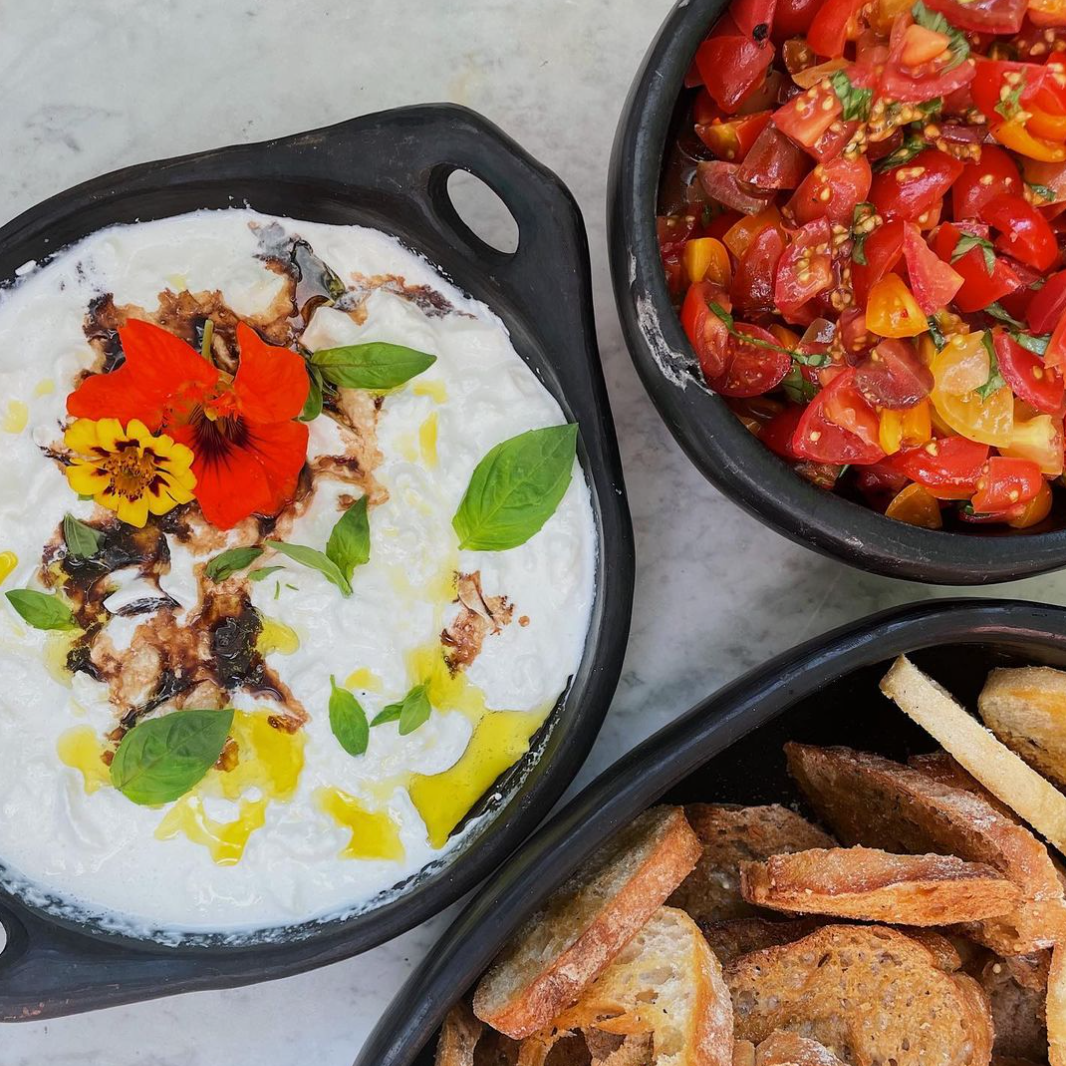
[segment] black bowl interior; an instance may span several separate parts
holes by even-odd
[[[1043,664],[1066,668],[1066,610],[1014,602],[946,601],[894,610],[805,645],[752,672],[654,736],[606,771],[546,826],[483,889],[403,989],[372,1034],[355,1066],[431,1066],[439,1023],[458,989],[470,987],[514,928],[608,836],[651,803],[705,801],[798,804],[799,795],[788,777],[781,746],[788,740],[843,744],[897,758],[936,748],[935,743],[878,691],[878,682],[896,654],[905,653],[971,707],[989,670],[995,666]],[[481,931],[482,945],[469,943],[474,930]]]
[[[356,914],[243,936],[189,935],[169,946],[116,933],[98,915],[59,913],[63,900],[37,900],[31,907],[8,890],[0,856],[0,916],[9,940],[0,958],[0,1020],[62,1014],[183,991],[276,978],[356,954],[390,939],[443,909],[484,877],[534,829],[569,783],[594,741],[618,680],[628,632],[633,584],[632,536],[618,451],[595,340],[586,235],[579,210],[565,186],[493,125],[463,107],[427,105],[373,115],[294,137],[135,166],[80,185],[33,208],[0,229],[0,278],[10,278],[22,263],[45,258],[101,227],[207,208],[249,206],[262,212],[328,223],[369,225],[389,232],[439,266],[460,288],[490,306],[505,322],[517,350],[581,430],[579,453],[591,490],[598,531],[597,595],[582,665],[525,759],[500,779],[474,814],[495,812],[447,858],[410,879],[402,895],[374,901]],[[456,169],[474,173],[500,196],[518,224],[520,245],[512,254],[484,244],[461,220],[447,193],[447,179]],[[544,278],[570,278],[568,285],[546,285]]]
[[[866,570],[912,580],[955,585],[988,584],[1041,573],[1066,565],[1066,502],[1058,501],[1049,532],[1029,533],[976,525],[963,532],[931,531],[900,523],[841,495],[824,492],[797,475],[744,428],[722,398],[697,383],[694,354],[672,306],[660,260],[655,221],[665,150],[676,122],[684,75],[697,48],[729,0],[684,0],[672,10],[648,52],[623,109],[613,149],[608,190],[608,216],[611,268],[616,300],[629,350],[647,391],[675,438],[701,472],[730,498],[777,531],[806,546]]]

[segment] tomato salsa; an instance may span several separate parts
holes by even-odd
[[[687,106],[664,172],[657,231],[667,282],[707,387],[722,396],[752,433],[811,482],[838,490],[904,522],[936,529],[974,522],[1032,530],[1047,529],[1064,468],[1063,419],[1066,403],[1066,0],[735,0],[699,47],[686,80]]]

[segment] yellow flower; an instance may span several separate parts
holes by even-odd
[[[133,526],[144,527],[149,514],[162,515],[178,505],[192,501],[196,479],[190,469],[193,451],[166,435],[153,435],[140,420],[131,420],[125,430],[117,419],[107,418],[96,421],[83,418],[75,421],[65,432],[64,442],[75,454],[66,472],[70,487],[80,495],[93,497],[98,504],[116,512],[119,519]]]

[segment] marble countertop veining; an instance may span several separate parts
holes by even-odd
[[[630,79],[672,0],[615,0],[610,6],[581,0],[360,0],[319,0],[314,5],[270,0],[78,0],[0,1],[0,221],[77,182],[123,165],[222,145],[293,133],[379,109],[416,102],[450,100],[475,108],[494,120],[569,184],[585,213],[591,244],[599,337],[623,453],[637,541],[638,578],[632,638],[617,698],[597,746],[575,787],[713,689],[805,638],[888,606],[927,596],[952,593],[865,575],[789,543],[747,516],[703,480],[675,445],[644,393],[622,344],[606,267],[605,186],[611,139]],[[0,1027],[0,1066],[251,1066],[290,1066],[298,1062],[348,1066],[383,1007],[450,920],[448,914],[355,960],[279,982],[219,993],[200,993],[60,1020]],[[984,590],[986,594],[1066,602],[1066,573]]]

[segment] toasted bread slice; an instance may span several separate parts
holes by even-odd
[[[460,1002],[450,1010],[443,1023],[436,1051],[435,1066],[518,1066],[520,1049],[518,1043],[485,1027],[473,1014],[466,1002]]]
[[[723,966],[742,955],[766,948],[796,942],[827,923],[828,919],[808,917],[785,920],[753,917],[719,921],[701,925],[701,930],[712,950]]]
[[[777,1030],[797,1031],[821,1044],[850,1064],[894,1063],[898,1066],[989,1066],[992,1043],[992,1024],[984,994],[968,975],[943,972],[932,953],[910,937],[884,926],[826,926],[798,942],[745,955],[725,966],[725,977],[733,996],[736,1036],[759,1045]]]
[[[743,899],[740,890],[739,865],[741,861],[762,859],[772,855],[823,847],[832,847],[834,842],[829,835],[789,809],[778,805],[747,807],[722,804],[690,804],[684,810],[703,847],[703,854],[695,869],[667,902],[685,910],[700,924],[755,915],[758,911]]]
[[[978,781],[1061,851],[1066,851],[1066,797],[965,710],[938,684],[913,665],[905,656],[900,656],[881,681],[881,690],[896,702],[905,713],[926,730]]]
[[[1066,789],[1066,672],[1048,667],[1027,667],[1015,669],[997,669],[992,671],[978,699],[978,711],[985,723],[1001,741],[1013,750],[1027,763],[1061,788]]]
[[[879,847],[894,853],[945,853],[993,867],[1021,889],[1022,900],[1008,916],[988,919],[967,927],[969,934],[1002,955],[1026,954],[1050,945],[1066,934],[1066,910],[1062,885],[1045,846],[1027,829],[999,813],[977,794],[944,784],[919,771],[877,756],[840,748],[823,749],[792,743],[785,745],[791,773],[814,808],[844,843]]]
[[[729,991],[723,980],[721,967],[692,918],[677,908],[661,907],[573,1006],[555,1018],[555,1029],[569,1031],[594,1029],[619,1035],[652,1034],[652,1053],[648,1066],[731,1066],[733,1053],[733,1014]]]
[[[934,752],[909,756],[907,765],[926,774],[944,784],[979,795],[991,806],[1010,820],[1020,824],[1021,820],[1015,812],[986,789],[948,753],[942,749]]]
[[[546,1028],[559,1013],[572,1004],[689,874],[703,851],[681,808],[657,807],[644,812],[600,849],[586,865],[548,900],[547,906],[523,925],[478,985],[472,1004],[478,1018],[517,1040]]]
[[[1053,950],[1048,979],[1048,986],[1045,1013],[1048,1038],[1048,1054],[1050,1066],[1066,1066],[1066,948],[1058,946]]]
[[[823,1045],[812,1039],[779,1029],[773,1033],[755,1049],[755,1066],[846,1066],[841,1060]]]
[[[745,899],[759,906],[790,913],[823,914],[861,920],[921,926],[943,925],[998,916],[1011,912],[1020,900],[1020,889],[991,867],[945,855],[896,855],[877,849],[855,847],[811,850],[787,855],[775,855],[762,862],[741,863],[741,887]]]
[[[1045,1005],[1048,989],[1048,976],[1051,952],[1043,951],[1031,955],[1006,958],[994,956],[985,961],[977,976],[990,1002],[995,1032],[994,1053],[999,1056],[1020,1058],[1040,1062],[1047,1057],[1048,1041],[1045,1020]]]

